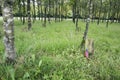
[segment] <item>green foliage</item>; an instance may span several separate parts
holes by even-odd
[[[120,57],[119,59],[120,53],[120,44],[119,46],[120,40],[119,42],[120,38],[119,32],[120,32],[119,24],[115,23],[114,24],[110,24],[109,28],[106,28],[104,23],[102,23],[98,26],[94,23],[90,23],[90,27],[89,29],[88,36],[89,38],[93,38],[95,42],[95,53],[93,57],[88,61],[83,55],[80,51],[78,47],[80,45],[85,27],[85,23],[81,21],[79,23],[81,27],[81,31],[79,32],[75,32],[75,28],[73,23],[70,21],[65,21],[58,23],[52,23],[48,25],[48,23],[46,28],[42,27],[42,23],[40,21],[36,21],[36,22],[33,26],[31,31],[27,31],[27,27],[26,29],[27,24],[23,25],[19,22],[15,20],[15,42],[17,54],[18,55],[16,61],[18,62],[14,65],[7,65],[2,63],[2,56],[0,56],[0,80],[119,80],[120,78]],[[2,40],[2,38],[0,38],[0,55],[4,55],[4,46]],[[1,28],[0,28],[1,31],[3,29]]]

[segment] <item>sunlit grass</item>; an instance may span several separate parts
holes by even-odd
[[[106,23],[100,23],[100,25],[97,25],[97,23],[92,23],[91,21],[88,34],[88,38],[92,38],[94,40],[95,44],[95,51],[94,58],[89,61],[89,62],[84,58],[83,53],[80,53],[78,46],[80,45],[84,32],[85,26],[85,22],[81,21],[79,22],[80,32],[76,32],[75,29],[75,24],[71,23],[73,22],[71,21],[56,22],[58,23],[53,22],[52,21],[50,25],[48,22],[46,27],[42,27],[42,22],[40,21],[36,21],[33,25],[31,30],[27,32],[27,22],[24,26],[20,21],[15,20],[15,48],[16,46],[17,59],[15,59],[19,62],[15,65],[14,66],[15,70],[10,66],[0,66],[0,79],[4,80],[11,79],[12,75],[9,74],[13,74],[14,75],[16,80],[24,80],[28,78],[32,80],[39,80],[37,79],[46,80],[72,80],[70,79],[77,80],[83,79],[86,80],[119,80],[120,78],[120,57],[119,59],[120,53],[120,33],[119,35],[120,29],[120,25],[119,23],[115,23],[109,24],[109,28],[106,28]],[[2,32],[2,36],[0,38],[0,58],[1,58],[0,62],[4,61],[3,60],[4,52],[4,47],[2,39],[3,36],[2,27],[0,27],[0,31]],[[1,21],[0,24],[2,25]],[[10,72],[13,71],[13,73]]]

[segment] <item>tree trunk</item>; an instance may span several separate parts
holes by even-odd
[[[63,21],[63,10],[64,0],[62,0],[61,3],[61,21]]]
[[[102,0],[99,2],[101,3],[99,13],[99,19],[98,17],[97,25],[99,25],[101,12],[102,8]]]
[[[48,9],[49,7],[48,14],[48,18],[49,24],[51,20],[50,19],[50,12],[51,8],[50,4],[51,6],[51,1],[49,0],[48,5],[49,5]]]
[[[76,4],[76,31],[80,32],[79,31],[78,23],[79,13],[79,4],[77,4],[81,2],[79,0],[75,0],[77,1]]]
[[[40,1],[38,0],[37,1],[38,13],[39,21],[40,19]]]
[[[43,21],[43,11],[42,7],[43,9],[42,4],[42,0],[40,0],[41,5],[40,3],[41,6],[40,9],[41,7],[41,21]]]
[[[95,10],[95,5],[93,3],[92,15],[93,13],[91,22],[94,22],[94,15],[93,17]]]
[[[61,2],[60,0],[58,5],[59,7],[59,23],[61,20],[60,21],[61,17]]]
[[[43,27],[46,27],[46,18],[47,6],[45,4],[44,11],[44,20]]]
[[[108,27],[109,17],[110,19],[111,7],[112,5],[110,4],[112,3],[111,0],[109,0],[109,7],[108,11],[107,20],[106,27]]]
[[[0,17],[2,14],[2,0],[0,0]]]
[[[106,26],[108,28],[109,16],[107,19]],[[108,12],[107,17],[109,14]]]
[[[57,22],[57,10],[58,12],[57,7],[58,3],[57,5],[57,0],[55,2],[55,22]]]
[[[19,10],[18,15],[19,13],[20,20],[22,23],[22,18],[21,7],[21,0],[19,0],[18,3]]]
[[[74,3],[73,6],[72,11],[73,15],[72,18],[74,24],[75,22],[75,15],[76,13],[75,12],[76,8],[75,10],[76,7]]]
[[[31,11],[30,4],[30,0],[27,0],[27,7],[28,19],[28,30],[32,29],[31,28],[31,18],[30,9]]]
[[[26,15],[25,10],[25,2],[26,1],[22,0],[23,4],[23,14],[22,12],[23,16],[23,24],[25,24],[25,13]]]
[[[4,38],[5,52],[6,61],[7,63],[11,63],[15,61],[16,53],[15,54],[14,40],[14,20],[12,10],[13,12],[12,7],[13,9],[12,5],[13,7],[13,1],[15,0],[4,0],[3,13],[3,27],[4,31],[5,35],[4,33]]]
[[[86,40],[89,27],[89,23],[92,15],[91,16],[92,12],[92,0],[89,0],[89,7],[88,5],[89,10],[89,14],[86,22],[86,26],[84,34],[83,39],[80,46],[82,51],[85,51],[85,42]]]
[[[55,21],[55,0],[53,3],[53,18]]]
[[[36,19],[36,15],[35,6],[35,0],[31,0],[33,1],[33,13],[34,11],[33,16],[33,23],[34,23]]]
[[[80,32],[79,31],[78,22],[78,16],[77,14],[76,21],[76,31]]]

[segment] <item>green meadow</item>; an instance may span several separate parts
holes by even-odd
[[[88,61],[81,52],[79,47],[81,43],[85,28],[86,23],[81,20],[79,21],[79,25],[80,31],[78,32],[75,31],[75,24],[74,24],[69,20],[61,22],[51,22],[51,24],[47,23],[47,27],[42,27],[42,23],[41,21],[37,21],[33,24],[32,25],[32,29],[29,31],[27,31],[27,22],[24,26],[20,21],[16,20],[15,21],[15,27],[14,25],[15,31],[15,45],[17,57],[16,60],[17,64],[11,65],[4,64],[4,52],[3,35],[4,35],[2,27],[2,21],[0,21],[0,26],[1,24],[0,31],[0,80],[120,80],[120,24],[118,23],[109,23],[109,27],[107,29],[106,24],[105,22],[99,24],[98,26],[96,22],[91,22],[89,27],[88,36],[86,37],[93,39],[95,44],[95,52],[93,56],[93,58]]]

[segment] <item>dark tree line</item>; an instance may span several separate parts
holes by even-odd
[[[31,21],[34,23],[37,18],[42,21],[44,21],[43,24],[43,26],[47,26],[46,25],[47,20],[50,24],[51,20],[55,20],[55,22],[58,22],[63,20],[64,19],[69,18],[73,19],[73,23],[74,22],[76,26],[76,30],[79,30],[78,25],[78,20],[81,19],[86,20],[88,14],[89,14],[87,10],[88,10],[88,7],[87,7],[89,0],[30,0],[30,4],[29,4],[27,0],[15,0],[14,9],[14,16],[20,17],[20,21],[21,20],[23,24],[25,23],[27,19],[31,19],[25,17],[29,17],[28,11],[29,9],[26,8],[30,8],[30,14],[32,19]],[[100,22],[106,22],[106,26],[108,26],[108,23],[111,22],[111,23],[116,22],[120,22],[120,5],[119,7],[120,1],[118,0],[93,0],[92,2],[93,6],[92,4],[93,9],[92,10],[92,14],[91,21],[97,21],[98,26]],[[1,13],[1,8],[0,6],[0,15]],[[29,7],[27,6],[29,5],[31,6]]]

